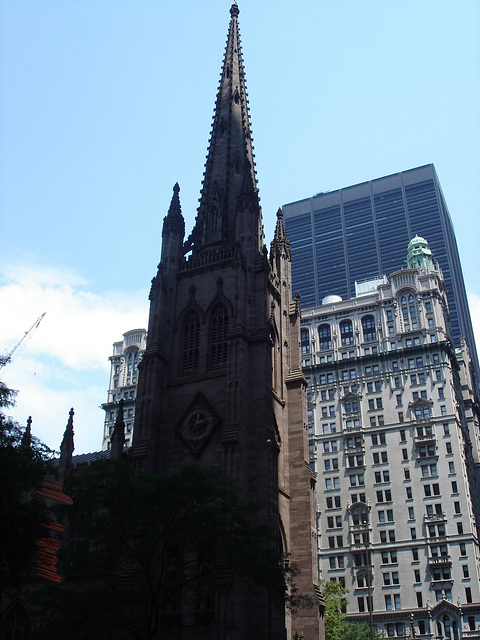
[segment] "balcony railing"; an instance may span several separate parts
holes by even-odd
[[[365,451],[365,446],[363,445],[359,445],[361,446],[354,446],[350,447],[346,446],[344,449],[346,454],[349,455],[364,455]]]
[[[430,556],[428,559],[428,564],[431,566],[451,566],[452,562],[451,556],[449,555],[442,555],[440,556]]]
[[[439,514],[435,513],[436,514],[428,515],[424,515],[424,521],[427,523],[435,523],[442,522],[446,521],[446,515],[443,513]]]
[[[346,436],[357,433],[361,433],[363,431],[363,427],[360,425],[352,427],[348,428],[344,427],[342,429],[342,436]]]
[[[419,435],[415,435],[415,443],[418,444],[437,443],[437,439],[435,434],[433,433],[427,433],[425,434]]]

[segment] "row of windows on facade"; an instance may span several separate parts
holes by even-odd
[[[408,561],[407,554],[410,554],[410,561],[414,563],[419,563],[421,552],[428,552],[426,558],[435,562],[444,562],[443,566],[451,566],[452,556],[448,543],[434,543],[428,545],[428,548],[416,546],[402,549],[403,559]],[[366,566],[367,562],[366,551],[355,551],[351,554],[329,555],[329,559],[330,569],[347,569],[350,561],[355,568],[360,569]],[[372,549],[371,554],[374,558],[378,557],[381,561],[381,565],[398,565],[398,553],[396,549],[382,550],[376,550]],[[458,549],[458,562],[465,562],[469,560],[469,555],[467,552],[467,546],[465,542],[449,543],[454,550]],[[464,578],[470,578],[468,564],[463,570]],[[415,582],[420,582],[420,570],[415,569]]]
[[[126,413],[126,417],[131,418],[134,416],[134,410],[132,407],[125,412]],[[115,411],[110,411],[109,414],[109,420],[111,420],[112,421],[116,419],[116,415]]]
[[[128,390],[123,392],[123,397],[125,400],[128,399],[130,400],[135,398],[135,390]],[[117,400],[117,395],[119,400],[120,399],[122,398],[122,392],[121,392],[117,394],[112,394],[112,402],[116,402]]]
[[[419,421],[433,419],[434,415],[431,403],[422,399],[423,402],[408,410],[412,419]],[[360,417],[347,418],[344,419],[344,430],[347,432],[361,429],[363,425]],[[375,416],[369,416],[369,427],[383,427],[385,423],[384,415],[380,414]],[[321,434],[326,435],[333,433],[338,433],[337,424],[333,422],[321,424]],[[313,437],[313,415],[307,412],[309,423],[309,434]],[[440,411],[440,417],[447,417],[447,410],[446,405],[436,405]],[[402,424],[406,422],[404,412],[397,412],[398,423]]]
[[[395,398],[397,402],[397,406],[401,406],[402,402],[402,396],[406,383],[410,380],[410,387],[417,387],[425,385],[431,378],[424,371],[402,376],[394,376],[392,380],[393,384],[391,388],[388,381],[381,380],[371,380],[361,385],[362,389],[360,389],[358,384],[338,388],[339,394],[343,394],[344,399],[349,394],[358,395],[362,390],[367,394],[380,393],[385,389],[393,392],[397,391]],[[336,389],[332,387],[329,389],[323,389],[319,390],[315,398],[315,402],[327,402],[335,399],[336,395]],[[314,401],[314,395],[310,387],[307,393],[307,400],[311,416],[313,416],[312,402]],[[434,375],[434,383],[443,382],[444,377],[441,369],[436,369]],[[420,398],[426,398],[426,390],[424,391],[413,391],[412,396],[414,401]],[[443,387],[437,386],[438,399],[442,401],[445,397],[445,392]],[[353,412],[359,409],[353,409],[353,405],[348,405],[344,402],[344,408],[351,407]],[[322,407],[322,417],[327,417],[323,415],[324,407]],[[308,383],[312,382],[309,378]]]
[[[415,427],[415,439],[414,441],[417,445],[425,440],[431,440],[436,442],[435,424],[423,424]],[[345,435],[343,439],[343,447],[347,455],[350,449],[365,449],[365,437],[363,433],[355,435]],[[336,452],[340,450],[338,440],[322,440],[323,452],[325,454]],[[371,445],[374,447],[386,445],[386,435],[384,431],[370,434]],[[408,443],[407,435],[410,435],[410,430],[400,429],[398,433],[399,437],[399,444]],[[450,426],[448,422],[442,424],[443,430],[443,437],[450,437]],[[451,442],[446,442],[446,450],[447,454],[452,454]],[[407,457],[403,454],[403,460],[408,459],[408,452],[405,448],[400,450],[407,451]],[[419,449],[425,445],[420,445]]]
[[[416,445],[416,455],[412,457],[412,460],[418,459],[420,461],[433,458],[438,459],[439,455],[439,448],[437,444]],[[347,471],[361,467],[365,468],[366,465],[362,455],[351,456],[346,449],[346,456],[348,464],[346,468]],[[316,471],[316,465],[317,445],[313,442],[309,442],[310,463],[314,472]],[[352,474],[348,474],[348,478],[352,475],[351,486],[364,485],[365,481],[360,473],[358,478],[353,478]],[[411,460],[407,449],[401,449],[402,461],[407,462]],[[445,442],[445,455],[453,455],[451,442]],[[404,480],[411,480],[410,468],[404,466]],[[448,461],[450,475],[455,473],[454,461]],[[374,464],[384,464],[378,462],[379,458],[376,453],[373,455]],[[427,472],[428,465],[422,465],[422,474]],[[381,482],[388,482],[386,474]],[[324,454],[327,450],[325,448],[328,444],[324,442]],[[380,482],[377,475],[375,475],[376,482]],[[333,463],[331,463],[332,469],[334,472]],[[337,486],[331,486],[333,490]],[[421,477],[428,477],[425,474]],[[329,442],[333,445],[334,441]],[[324,472],[328,471],[324,469]]]
[[[460,640],[460,633],[456,620],[451,620],[449,615],[443,615],[441,619],[436,621],[437,637],[452,640]],[[383,629],[385,633],[386,637],[414,637],[412,632],[410,623],[397,622],[395,623],[385,623]],[[430,624],[435,624],[422,620],[415,621],[418,631],[413,633],[420,635],[426,635]],[[465,617],[468,630],[473,631],[476,629],[476,620],[474,615]],[[358,597],[359,605],[359,611],[363,612],[368,610],[368,598],[364,597]],[[436,594],[436,601],[439,602],[443,600],[445,594],[445,599],[451,601],[451,592],[447,598],[447,591],[444,595],[440,589]]]
[[[400,594],[384,594],[385,610],[397,610],[402,608]],[[433,589],[436,603],[446,600],[453,603],[451,589],[442,587],[442,588]],[[368,605],[368,596],[357,596],[358,611],[363,612],[369,610]],[[473,603],[471,587],[464,587],[465,597],[464,603]],[[421,609],[424,605],[424,601],[422,591],[416,591],[417,606]],[[425,634],[425,622],[421,627],[423,621],[419,620],[419,631],[420,635]],[[470,624],[470,629],[475,629],[474,616]],[[391,629],[386,631],[388,637],[395,635]]]
[[[353,470],[366,467],[366,461],[363,454],[349,455],[349,451],[346,449],[345,454],[346,471]],[[428,462],[425,464],[420,464],[419,468],[421,471],[422,478],[439,477],[437,467],[437,463]],[[324,459],[324,472],[337,471],[343,463],[337,458]],[[380,471],[373,471],[374,475],[375,484],[385,483],[390,482],[390,474],[388,469]],[[373,452],[373,465],[383,465],[388,463],[388,453],[382,452]],[[364,484],[362,474],[348,474],[351,486],[358,484]],[[453,460],[448,462],[448,473],[450,476],[455,475],[455,464]],[[418,456],[421,459],[426,456]]]
[[[417,449],[422,449],[424,445],[420,443],[427,440],[437,441],[434,424],[422,424],[415,427],[415,443],[420,445]],[[365,446],[364,434],[350,435],[346,434],[344,438],[344,447],[346,450]],[[322,440],[324,453],[338,451],[338,440]],[[373,446],[382,445],[386,445],[386,437],[384,432],[371,434],[371,442]],[[399,444],[407,443],[407,435],[411,430],[400,429],[398,433],[400,439]],[[442,424],[443,430],[443,436],[446,437],[450,436],[450,424],[447,422]],[[446,442],[446,453],[451,455],[452,451],[450,442]],[[402,454],[404,460],[408,459],[408,451],[406,456]],[[330,432],[332,426],[328,424]],[[402,452],[407,450],[402,448]]]
[[[419,329],[418,315],[416,301],[412,294],[408,298],[404,296],[400,299],[399,304],[402,320],[400,329],[403,331],[413,331]],[[332,329],[330,323],[324,323],[317,326],[318,340],[318,351],[332,350]],[[372,314],[368,314],[361,318],[363,342],[376,342],[377,336],[375,318]],[[354,330],[352,320],[346,319],[339,323],[340,341],[341,347],[347,347],[354,344]],[[301,328],[301,341],[302,353],[310,353],[310,333],[308,328]],[[390,308],[385,311],[389,336],[395,334],[395,328],[393,324],[394,315]],[[427,325],[430,329],[434,328],[434,320],[432,316],[427,319]],[[431,312],[431,300],[426,300],[425,307],[427,312]]]
[[[352,398],[343,401],[343,409],[345,414],[359,413],[362,406],[366,408],[370,411],[379,410],[384,408],[382,396],[367,399],[363,404],[359,398]],[[432,403],[428,398],[426,390],[412,391],[412,404],[424,399],[425,403],[421,403],[412,408],[414,414],[417,419],[424,419],[432,417],[433,413],[432,408]],[[336,417],[336,405],[328,405],[319,407],[318,414],[323,418]],[[403,407],[403,395],[400,393],[395,395],[396,407]],[[437,400],[445,400],[444,388],[439,387],[437,390]],[[314,412],[312,407],[307,408],[307,415],[309,419],[313,419]],[[446,405],[440,409],[440,415],[446,415],[447,410]],[[423,383],[414,383],[417,385]]]
[[[356,384],[344,387],[339,387],[339,392],[345,396],[350,393],[355,394],[359,394],[362,390],[368,394],[381,392],[384,389],[402,391],[409,380],[411,387],[415,387],[425,385],[431,380],[436,383],[444,381],[444,376],[441,369],[436,369],[433,374],[433,378],[423,371],[413,374],[407,374],[405,373],[401,376],[392,376],[392,387],[389,381],[380,379],[368,381],[360,385]],[[335,399],[335,388],[320,389],[315,399],[320,402],[324,402]],[[310,386],[306,399],[310,402],[313,400],[313,394]],[[444,398],[444,388],[438,387],[439,396],[440,400]],[[373,372],[373,367],[366,367],[368,377],[375,375]],[[379,375],[379,365],[374,365],[375,372]],[[306,382],[311,383],[311,378],[308,378]],[[328,380],[324,378],[326,385]],[[331,382],[334,381],[332,376]]]
[[[312,384],[321,386],[338,382],[354,380],[376,376],[384,373],[391,374],[402,371],[428,368],[430,367],[434,368],[440,364],[440,355],[437,353],[432,354],[431,362],[425,360],[424,356],[409,357],[402,361],[395,360],[391,362],[391,366],[389,371],[385,371],[381,369],[379,364],[365,365],[362,370],[358,368],[350,368],[342,369],[336,372],[332,371],[321,373],[317,376],[307,376],[307,382],[311,388]],[[442,375],[441,370],[435,373],[439,381]],[[400,388],[400,376],[393,375],[394,381],[398,377],[398,385]],[[357,392],[358,388],[353,392]]]
[[[441,497],[440,484],[436,483],[428,484],[426,483],[422,485],[423,489],[424,498]],[[392,503],[393,501],[391,489],[379,489],[375,491],[376,504]],[[325,486],[325,490],[332,491],[341,489],[341,481],[339,476],[324,478]],[[364,474],[349,474],[350,487],[354,488],[366,486]],[[458,482],[455,480],[450,480],[450,495],[454,496],[459,494]],[[405,489],[407,500],[414,500],[412,487],[408,485]],[[446,486],[443,493],[447,492]],[[408,479],[411,479],[408,472]],[[383,482],[390,482],[389,479]],[[461,526],[461,523],[456,524]]]
[[[394,593],[392,594],[384,594],[385,611],[402,609],[400,593]],[[446,600],[452,603],[452,589],[442,587],[440,588],[432,589],[436,603]],[[368,596],[357,596],[358,611],[363,612],[369,610]],[[464,587],[465,597],[464,603],[472,603],[472,592],[471,587]],[[416,591],[417,606],[421,608],[425,606],[422,591]],[[425,625],[423,629],[419,628],[419,631],[421,635],[425,633]],[[387,632],[388,637],[395,634]],[[443,638],[445,636],[439,636]]]
[[[219,303],[214,308],[210,316],[209,337],[210,341],[209,350],[209,362],[211,366],[216,366],[224,364],[227,360],[228,352],[228,347],[226,339],[228,331],[229,322],[227,309],[223,304]],[[193,371],[197,369],[199,365],[200,349],[200,319],[198,314],[195,310],[191,310],[184,319],[182,332],[183,338],[182,361],[182,369],[184,372]]]
[[[424,518],[429,519],[445,519],[445,512],[442,502],[425,504],[425,511]],[[378,509],[376,512],[377,525],[390,524],[395,524],[394,507],[385,509]],[[347,517],[349,526],[357,526],[364,525],[365,511],[365,507],[351,511]],[[336,514],[338,515],[326,515],[327,528],[342,528],[345,516]],[[341,509],[341,496],[336,495],[327,497],[327,510],[337,509]],[[408,521],[416,521],[415,506],[408,506]],[[461,503],[455,500],[454,504],[453,502],[455,515],[461,515]],[[401,520],[404,517],[402,513]]]
[[[389,340],[387,351],[394,352],[403,347],[408,348],[419,346],[428,342],[434,344],[438,342],[438,338],[436,333],[431,333],[428,339],[422,338],[420,336],[414,337],[405,337],[394,340]],[[354,350],[339,351],[339,357],[335,357],[333,353],[317,356],[317,360],[315,364],[324,364],[332,363],[339,360],[348,360],[359,356],[360,354]],[[368,356],[386,352],[381,346],[372,346],[370,347],[363,347],[363,355]],[[310,357],[304,357],[310,353],[310,348],[303,344],[302,346],[303,366],[311,366],[312,362]],[[394,335],[392,332],[388,335]]]
[[[127,375],[126,379],[125,380],[125,386],[134,385],[137,383],[137,377],[135,373],[133,376]],[[119,388],[119,380],[118,378],[114,378],[114,382],[113,386],[114,390]]]
[[[429,458],[438,459],[438,447],[434,433],[433,425],[423,425],[416,428],[416,454],[412,458],[407,448],[400,448],[403,462],[419,459],[422,478],[438,477],[437,462],[428,462],[424,465],[423,460]],[[344,442],[345,463],[343,467],[346,472],[352,469],[365,468],[366,464],[364,455],[365,443],[363,436],[349,436]],[[373,466],[388,464],[388,451],[373,451],[372,456]],[[323,450],[323,455],[339,452],[339,444],[337,440],[322,440]],[[338,457],[324,459],[324,473],[338,470],[340,466]],[[384,483],[390,481],[389,471],[385,469],[381,471],[374,471],[375,483]],[[373,433],[371,437],[372,448],[386,444],[385,433]],[[365,484],[363,473],[358,474],[346,474],[350,479],[351,486],[358,484]],[[449,476],[456,475],[455,462],[451,459],[448,463],[448,472]],[[332,489],[339,485],[339,478],[334,482],[333,487],[331,482],[332,478],[325,478],[326,488]],[[445,452],[447,456],[453,454],[451,441],[445,441]],[[407,442],[407,435],[405,430],[400,430],[400,445]],[[404,467],[404,480],[411,480],[409,467]],[[443,426],[444,436],[450,436],[450,429],[447,422]],[[434,441],[434,444],[418,444],[425,439]],[[315,446],[320,446],[311,441],[311,453],[314,453]],[[456,483],[452,487],[457,487]]]
[[[423,538],[434,539],[445,537],[447,535],[445,522],[428,522],[424,524]],[[384,544],[396,542],[396,529],[381,529],[378,531],[379,537],[379,543]],[[334,529],[343,529],[343,517],[340,515],[333,516],[327,516],[326,522],[327,526],[326,531]],[[365,534],[354,530],[351,534],[351,544],[356,546],[365,545]],[[343,547],[343,535],[337,534],[338,535],[328,537],[329,548]],[[415,527],[410,527],[411,539],[417,539],[417,532]],[[385,511],[378,511],[379,523],[384,524],[386,520],[380,520],[380,517],[385,517]],[[455,501],[456,510],[460,516],[460,503]],[[436,518],[438,514],[430,514],[425,517],[431,519]],[[387,520],[387,523],[394,524],[394,520]],[[444,519],[444,513],[438,515],[438,516]],[[410,520],[415,521],[414,513]],[[409,507],[409,512],[413,511],[413,507]],[[387,513],[393,511],[393,509],[387,509]],[[352,526],[359,526],[363,523],[361,523]],[[389,513],[386,514],[388,519]],[[463,529],[463,525],[459,528]],[[441,508],[441,503],[438,503]]]
[[[404,638],[427,635],[432,638],[432,634],[428,631],[431,625],[436,625],[436,637],[451,640],[460,640],[460,632],[456,621],[447,615],[443,615],[442,618],[434,622],[423,620],[415,620],[415,625],[417,625],[417,631],[412,630],[413,623],[398,622],[392,623],[385,623],[381,628],[375,625],[375,629],[383,636],[389,637],[400,637]],[[368,599],[365,595],[357,597],[358,605],[358,610],[362,612],[369,610]],[[464,619],[468,626],[468,630],[473,631],[476,629],[476,623],[475,616],[471,615]],[[436,595],[436,601],[451,600],[451,592],[448,597],[440,589]]]
[[[432,583],[432,590],[437,591],[435,583],[449,581],[453,581],[451,570],[449,566],[434,567],[434,566],[429,568],[427,573],[422,577],[420,569],[413,569],[412,582],[412,586],[423,586],[427,582]],[[364,553],[354,553],[355,565],[358,569],[355,579],[355,589],[364,589],[367,585],[366,558]],[[400,588],[400,584],[398,571],[382,571],[382,581],[384,587],[396,587]],[[329,571],[345,570],[345,557],[342,555],[329,557]],[[391,564],[398,564],[397,551],[390,551],[388,552],[382,552],[381,557],[383,567]],[[470,572],[468,564],[462,564],[462,569],[463,581],[470,581]],[[422,592],[417,592],[417,605],[420,607],[424,606]],[[466,586],[465,593],[467,602],[472,602],[471,597],[471,587]],[[339,580],[343,583],[345,578],[341,575]]]

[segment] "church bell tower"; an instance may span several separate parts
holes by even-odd
[[[232,9],[199,205],[193,230],[187,238],[180,202],[180,188],[177,183],[163,225],[161,259],[151,287],[147,345],[140,368],[132,456],[135,465],[155,474],[194,462],[205,468],[214,468],[232,478],[244,500],[256,500],[265,506],[261,517],[283,546],[286,555],[300,570],[294,581],[299,593],[310,597],[314,606],[294,612],[275,609],[268,592],[239,586],[216,600],[215,628],[189,635],[185,630],[180,638],[285,639],[300,637],[309,640],[323,639],[318,588],[314,480],[308,461],[308,429],[306,415],[306,381],[300,368],[300,300],[291,290],[291,255],[281,210],[277,214],[276,229],[269,253],[265,246],[254,160],[244,69],[238,23],[239,8],[235,3]]]

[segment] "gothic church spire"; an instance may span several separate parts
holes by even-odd
[[[238,221],[238,207],[244,206],[247,199],[257,223],[257,228],[261,228],[260,211],[254,163],[254,157],[244,68],[238,22],[239,8],[235,2],[230,9],[231,17],[221,75],[216,101],[198,213],[195,227],[185,247],[186,251],[193,249],[194,253],[205,246],[217,244],[231,244],[237,240],[245,224]]]

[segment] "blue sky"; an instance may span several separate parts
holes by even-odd
[[[178,181],[187,230],[192,227],[198,201],[215,97],[229,20],[230,1],[142,0],[4,0],[0,5],[0,239],[0,351],[11,348],[42,312],[48,313],[30,340],[25,341],[1,377],[20,392],[13,415],[23,423],[31,413],[35,434],[57,449],[72,405],[75,409],[76,452],[100,449],[104,416],[99,406],[106,398],[109,354],[125,330],[147,326],[149,284],[159,259],[162,221],[168,208],[174,183]],[[272,236],[276,210],[281,204],[428,163],[434,162],[454,224],[478,340],[480,319],[479,248],[480,230],[480,3],[476,0],[335,0],[263,1],[239,0],[240,23],[255,144],[257,171],[268,243]]]

